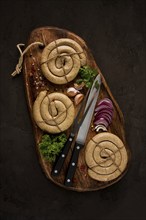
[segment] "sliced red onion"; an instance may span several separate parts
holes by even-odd
[[[114,109],[112,101],[108,98],[105,98],[101,100],[100,101],[95,109],[94,117],[94,121],[93,122],[96,127],[101,125],[106,127],[106,129],[109,125],[111,123],[114,111]]]

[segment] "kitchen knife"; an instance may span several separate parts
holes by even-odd
[[[87,92],[83,102],[82,103],[82,104],[79,110],[72,126],[72,128],[69,136],[67,140],[61,153],[56,161],[54,166],[52,170],[52,176],[58,176],[60,173],[62,167],[67,156],[69,150],[71,146],[73,141],[74,141],[75,136],[77,133],[79,129],[79,128],[83,121],[86,116],[87,113],[91,105],[94,98],[94,94],[88,106],[88,108],[86,108],[86,110],[83,115],[81,119],[80,118],[81,112],[82,112],[88,97],[89,93],[90,90],[87,91],[89,92]]]
[[[67,186],[72,186],[73,181],[73,177],[75,172],[78,160],[79,153],[80,151],[84,146],[89,128],[91,123],[92,118],[95,107],[99,94],[101,82],[101,77],[99,73],[98,75],[94,81],[88,98],[84,112],[85,111],[86,111],[93,96],[94,93],[94,98],[92,102],[91,106],[87,113],[85,118],[81,125],[79,130],[78,133],[73,151],[72,156],[70,161],[69,166],[65,180],[65,183],[63,183]],[[98,81],[99,88],[97,89],[95,86]]]

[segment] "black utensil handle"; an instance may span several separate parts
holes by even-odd
[[[74,139],[74,135],[71,133],[68,138],[61,153],[58,158],[54,166],[51,174],[53,175],[51,176],[55,176],[59,175],[60,172],[62,167],[67,155],[70,148]]]
[[[72,186],[73,182],[73,179],[77,165],[78,159],[79,154],[80,150],[83,146],[82,144],[75,143],[75,145],[73,151],[73,152],[69,165],[65,181],[64,185],[65,183],[65,186]]]

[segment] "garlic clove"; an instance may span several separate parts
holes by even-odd
[[[74,85],[75,89],[79,90],[83,90],[82,89],[85,85],[85,83],[83,82],[80,84],[74,83]]]
[[[78,92],[79,94],[79,91],[73,87],[71,87],[67,89],[67,94],[69,97],[73,97],[77,95]]]
[[[74,101],[75,105],[79,105],[77,104],[81,103],[82,99],[83,101],[84,95],[82,94],[77,94],[74,99]]]

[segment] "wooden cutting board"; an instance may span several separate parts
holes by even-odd
[[[64,180],[67,169],[68,164],[71,156],[72,148],[67,157],[62,170],[58,177],[51,177],[52,164],[45,161],[40,153],[38,144],[40,143],[43,133],[43,132],[36,124],[33,119],[32,110],[33,105],[36,98],[40,91],[47,90],[50,92],[60,92],[65,93],[66,89],[74,84],[75,80],[62,86],[53,84],[44,78],[41,71],[40,62],[42,52],[44,48],[40,46],[32,46],[26,54],[24,60],[23,69],[24,77],[24,81],[26,89],[26,94],[30,113],[34,130],[34,135],[36,143],[36,147],[40,164],[45,174],[51,181],[60,186],[70,190],[80,191],[81,192],[88,191],[92,191],[101,189],[111,185],[121,179],[126,172],[129,164],[129,161],[127,164],[125,171],[117,178],[111,181],[102,182],[94,180],[90,178],[87,172],[87,166],[85,162],[85,146],[81,151],[79,157],[78,163],[74,178],[73,187],[64,187]],[[43,27],[33,30],[31,33],[27,44],[29,45],[34,42],[40,41],[46,46],[51,42],[60,38],[69,38],[75,41],[80,44],[80,45],[86,53],[87,59],[87,64],[91,67],[95,69],[101,74],[102,78],[102,84],[98,100],[107,97],[111,99],[114,105],[114,115],[113,120],[111,124],[108,129],[108,131],[118,136],[123,142],[125,146],[128,156],[128,162],[131,155],[125,139],[124,124],[123,115],[107,84],[92,55],[84,40],[75,34],[69,31],[62,29],[54,27]],[[90,127],[85,145],[90,141],[92,137],[96,135],[96,132]],[[69,128],[66,132],[68,136],[70,132]],[[79,105],[76,109],[76,113],[79,109]],[[86,90],[83,91],[86,93]]]

